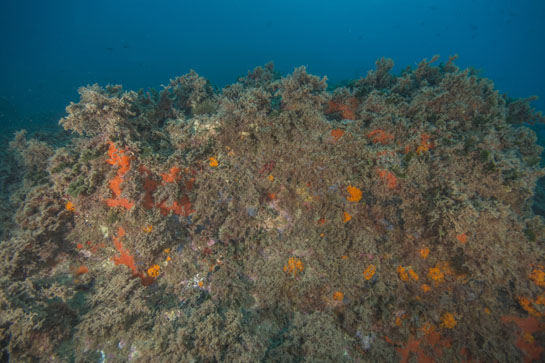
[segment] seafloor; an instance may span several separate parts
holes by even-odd
[[[536,144],[536,133],[526,126],[545,120],[529,106],[529,100],[513,99],[499,93],[491,82],[470,69],[460,70],[451,59],[442,64],[435,58],[393,76],[393,61],[382,58],[366,77],[329,90],[325,79],[311,75],[302,67],[283,78],[269,64],[255,69],[220,92],[194,72],[175,79],[160,91],[125,91],[119,86],[91,86],[80,88],[80,102],[70,104],[60,123],[68,131],[47,134],[18,132],[3,151],[0,262],[0,361],[27,362],[421,362],[531,362],[545,359],[545,224],[534,201],[536,183],[545,173],[540,165],[541,147]]]

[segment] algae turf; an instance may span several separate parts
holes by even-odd
[[[0,339],[3,359],[66,361],[227,361],[254,362],[438,360],[516,361],[542,358],[545,322],[545,222],[531,209],[536,183],[545,174],[539,163],[542,150],[528,124],[545,120],[523,100],[508,99],[472,69],[459,70],[452,58],[440,65],[436,56],[394,76],[392,59],[380,59],[366,77],[329,89],[325,77],[312,76],[303,66],[282,78],[271,64],[255,69],[219,92],[195,72],[176,78],[160,91],[125,91],[119,86],[91,86],[80,88],[80,102],[70,104],[60,124],[74,135],[62,145],[17,134],[11,145],[10,165],[19,165],[7,189],[15,216],[0,248]]]

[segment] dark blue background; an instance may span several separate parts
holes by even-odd
[[[86,1],[74,0],[24,1],[2,0],[0,7],[1,46],[0,69],[0,96],[14,105],[21,116],[36,119],[41,111],[62,114],[69,101],[78,99],[76,90],[79,86],[97,82],[122,84],[127,88],[157,87],[193,69],[219,87],[233,82],[248,70],[272,60],[282,73],[291,72],[295,66],[306,65],[311,73],[328,76],[330,83],[361,76],[374,66],[374,60],[383,56],[394,58],[396,71],[439,53],[443,62],[452,54],[459,54],[458,65],[481,69],[483,75],[493,80],[500,91],[515,97],[540,96],[541,100],[533,103],[538,109],[545,110],[545,0],[510,0],[392,1],[378,0],[332,1],[312,0],[252,1],[246,0],[230,1],[102,0]]]

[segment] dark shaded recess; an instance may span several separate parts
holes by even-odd
[[[535,214],[545,217],[545,177],[540,177],[537,182],[533,199],[533,210]],[[545,148],[545,124],[542,123],[529,126],[536,132],[537,136],[537,144]],[[540,167],[545,167],[545,153],[542,153],[540,163]]]
[[[542,178],[538,179],[535,191],[533,203],[533,210],[535,214],[545,217],[545,177],[540,177]]]
[[[0,347],[2,347],[2,349],[0,351],[0,363],[6,363],[10,362],[10,358],[9,353],[7,350],[7,346],[11,337],[11,335],[6,335],[6,337],[4,340],[0,341]],[[1,326],[0,328],[4,328],[4,326]]]

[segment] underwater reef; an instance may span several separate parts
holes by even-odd
[[[392,59],[380,59],[366,77],[335,88],[302,67],[282,78],[271,64],[259,67],[220,91],[193,71],[172,81],[159,91],[124,91],[121,86],[89,86],[79,89],[80,101],[69,105],[60,125],[72,135],[32,138],[20,130],[4,153],[3,180],[2,239],[0,246],[0,361],[97,362],[412,362],[539,361],[545,359],[545,221],[532,207],[536,184],[545,173],[540,164],[542,150],[528,124],[545,122],[545,118],[530,107],[528,99],[512,99],[499,93],[492,82],[471,69],[458,69],[452,57],[442,64],[434,57],[394,76]]]

